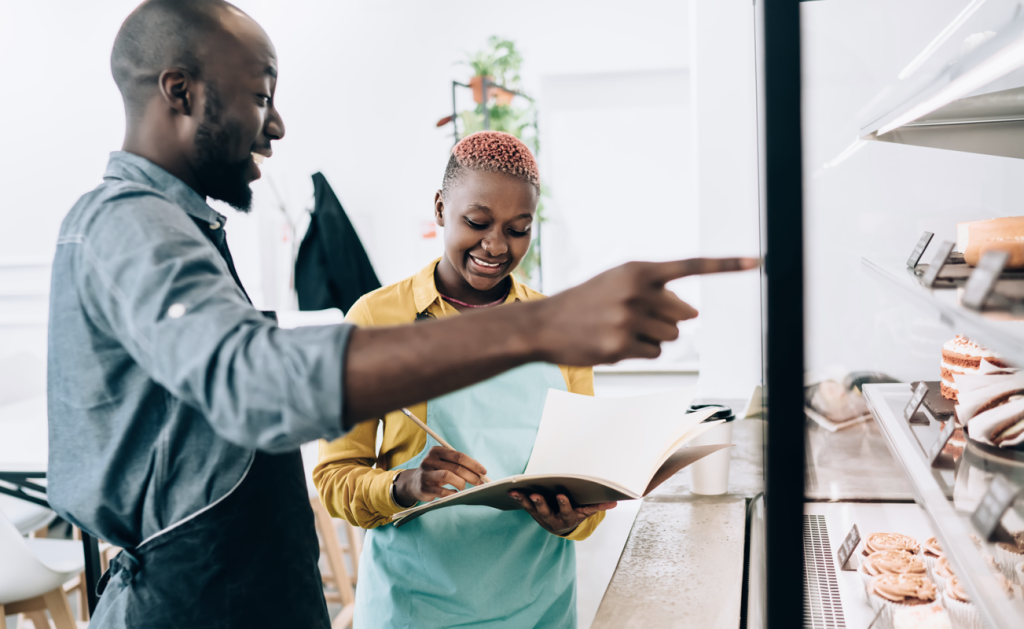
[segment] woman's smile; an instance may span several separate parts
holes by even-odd
[[[467,265],[474,274],[481,275],[488,277],[496,277],[502,275],[503,269],[506,265],[508,261],[489,261],[467,252]]]

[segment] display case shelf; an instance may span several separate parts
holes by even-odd
[[[1024,365],[1024,313],[1004,310],[987,310],[981,313],[961,305],[956,288],[925,288],[916,273],[898,261],[879,261],[862,258],[862,264],[866,273],[903,299],[937,315],[939,319],[954,330],[998,352],[1014,365]]]
[[[902,410],[913,394],[909,384],[875,384],[862,387],[866,402],[894,457],[901,465],[914,490],[915,499],[928,515],[937,537],[954,569],[961,578],[972,600],[976,603],[989,626],[999,628],[1019,628],[1024,617],[1024,603],[1019,594],[1012,600],[1004,598],[991,569],[986,565],[984,554],[995,555],[994,545],[979,542],[969,518],[974,507],[986,490],[993,474],[984,467],[972,467],[971,457],[961,456],[955,470],[935,470],[926,459],[925,451],[938,437],[941,424],[929,415],[929,425],[912,426],[903,419]],[[1023,475],[1012,475],[1011,480],[1019,486],[1024,486]],[[971,479],[971,483],[961,483],[961,479]]]

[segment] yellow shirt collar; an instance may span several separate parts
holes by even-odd
[[[414,302],[417,312],[422,313],[434,303],[442,301],[434,279],[435,269],[442,258],[438,257],[422,269],[413,279],[413,292]],[[516,300],[527,301],[527,297],[524,286],[519,282],[513,272],[510,276],[512,283],[509,295],[505,303],[510,303]]]

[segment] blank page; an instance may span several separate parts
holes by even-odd
[[[705,412],[686,413],[696,393],[696,386],[683,389],[640,396],[617,398],[599,398],[549,389],[533,451],[524,474],[556,474],[592,476],[612,481],[642,495],[668,448],[675,444],[686,432],[719,409],[709,409]]]

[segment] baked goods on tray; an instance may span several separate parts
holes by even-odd
[[[960,223],[957,226],[957,250],[963,254],[966,263],[971,266],[976,266],[981,257],[988,251],[993,250],[1006,251],[1009,255],[1006,269],[1024,269],[1024,217],[1004,217],[993,219]]]

